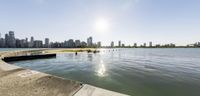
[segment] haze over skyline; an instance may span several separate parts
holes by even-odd
[[[127,45],[135,43],[133,42],[142,43],[151,41],[155,44],[160,43],[174,43],[178,45],[184,45],[200,41],[200,12],[199,14],[200,6],[200,0],[0,0],[0,33],[4,34],[11,30],[15,31],[16,37],[21,38],[29,37],[33,36],[37,39],[41,39],[42,40],[46,37],[50,38],[51,41],[62,41],[70,39],[70,38],[75,39],[86,40],[86,37],[93,36],[95,42],[102,41],[102,45],[110,45],[110,41],[115,41],[115,45],[120,40]]]

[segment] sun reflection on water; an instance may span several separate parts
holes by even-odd
[[[103,61],[101,61],[98,68],[97,75],[101,77],[107,76],[106,75],[106,70],[105,65]]]

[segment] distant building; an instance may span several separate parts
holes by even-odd
[[[26,46],[26,39],[23,39],[19,40],[21,39],[16,39],[16,47],[19,48],[25,48]]]
[[[76,48],[81,47],[81,41],[79,40],[75,40],[75,47],[78,47]]]
[[[5,34],[5,47],[9,47],[9,35],[7,34]]]
[[[144,42],[143,47],[146,47],[146,43],[145,44]]]
[[[28,48],[29,46],[28,38],[25,38],[25,43],[24,44],[25,48]]]
[[[16,46],[17,48],[21,48],[20,40],[18,39],[16,39]]]
[[[40,40],[35,40],[34,43],[34,47],[37,48],[42,48],[43,46],[43,42]]]
[[[110,46],[113,48],[114,46],[114,42],[112,41]]]
[[[5,46],[5,39],[4,38],[0,38],[0,48],[4,48]]]
[[[52,42],[51,47],[54,48],[61,48],[62,47],[61,43],[57,42],[52,43],[54,42]]]
[[[74,48],[75,46],[74,40],[73,39],[69,39],[68,42],[68,47],[70,48]]]
[[[87,39],[87,45],[88,47],[92,47],[93,45],[93,40],[91,36],[88,38]]]
[[[134,47],[137,47],[137,43],[134,43]]]
[[[81,43],[81,47],[83,48],[87,46],[87,43],[83,41]]]
[[[160,47],[161,45],[160,44],[156,44],[155,47]]]
[[[14,31],[9,31],[8,42],[8,47],[15,48],[16,47],[16,43],[15,38]]]
[[[49,38],[45,38],[45,42],[44,47],[49,48],[50,47],[49,44]]]
[[[68,41],[64,41],[63,47],[67,48],[68,46]],[[52,45],[52,44],[51,43],[51,45]]]
[[[30,40],[28,47],[29,45],[29,49],[30,48],[34,47],[34,37],[32,36]]]
[[[121,41],[118,41],[118,47],[121,47]]]
[[[97,47],[100,48],[101,46],[101,42],[99,42],[101,41],[97,42]]]
[[[169,46],[172,47],[176,47],[176,45],[172,43],[170,43]]]
[[[200,47],[200,42],[196,42],[194,45],[194,47]]]
[[[149,47],[153,47],[152,44],[152,42],[149,42]]]
[[[122,44],[122,47],[125,47],[125,44]]]

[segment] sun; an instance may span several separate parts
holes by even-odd
[[[103,18],[100,18],[96,20],[96,22],[95,27],[96,31],[100,32],[104,32],[108,30],[109,28],[109,24],[107,20]]]

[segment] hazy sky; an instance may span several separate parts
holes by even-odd
[[[102,44],[105,45],[110,44],[111,41],[115,41],[116,45],[118,40],[120,40],[127,45],[135,42],[142,43],[151,41],[155,44],[156,43],[175,43],[179,45],[182,45],[195,42],[200,41],[200,0],[0,0],[0,32],[3,35],[10,30],[15,31],[16,38],[22,38],[34,36],[36,40],[37,39],[42,39],[42,40],[46,37],[50,38],[51,41],[62,41],[67,40],[71,38],[76,39],[80,39],[86,41],[86,37],[93,36],[95,42],[98,41],[102,41]],[[104,30],[100,30],[103,26]]]

